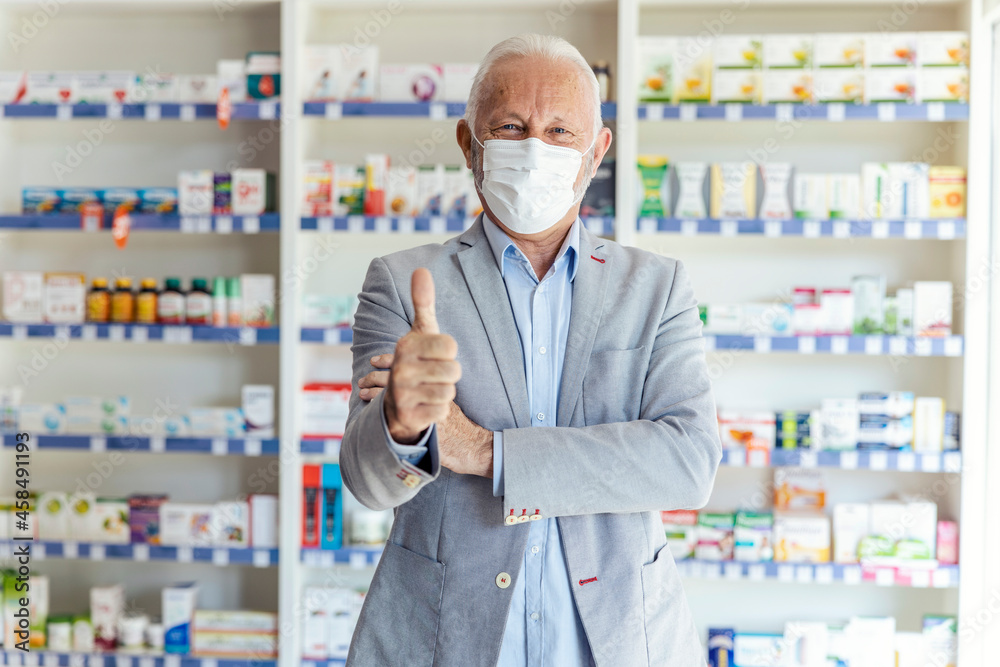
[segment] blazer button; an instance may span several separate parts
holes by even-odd
[[[513,525],[517,523],[518,521],[517,517],[513,516],[514,515],[510,515],[505,518],[505,523],[508,525]]]
[[[415,488],[419,484],[420,478],[417,476],[412,474],[408,474],[403,480],[404,485],[410,488]]]
[[[496,577],[496,585],[501,589],[505,589],[509,587],[511,579],[509,574],[505,572],[500,572]]]

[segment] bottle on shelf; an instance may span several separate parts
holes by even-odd
[[[169,277],[165,279],[164,288],[160,293],[157,302],[157,312],[158,320],[161,324],[170,325],[185,324],[185,295],[181,288],[181,279],[174,277]]]
[[[111,321],[115,323],[133,323],[135,311],[135,295],[132,290],[132,282],[131,278],[125,277],[118,277],[115,282],[115,290],[111,297]]]
[[[97,323],[106,323],[110,320],[111,306],[111,294],[108,288],[108,282],[106,278],[100,277],[95,277],[92,282],[92,287],[87,296],[87,314],[86,318],[88,322]]]
[[[612,84],[610,67],[607,61],[599,60],[592,67],[599,84],[601,102],[606,102],[611,101]]]
[[[227,278],[218,276],[213,279],[212,295],[213,307],[213,315],[212,322],[213,326],[220,327],[227,326],[228,320],[227,307],[228,303],[227,292]]]
[[[240,276],[228,278],[227,283],[227,301],[228,325],[232,327],[243,326],[243,312]]]
[[[136,298],[136,305],[135,322],[142,324],[156,324],[158,315],[157,301],[158,301],[157,281],[152,278],[143,278],[140,284],[140,290]]]
[[[192,325],[206,326],[211,324],[213,307],[211,294],[208,289],[207,278],[193,278],[191,288],[185,298],[185,314],[187,324]]]

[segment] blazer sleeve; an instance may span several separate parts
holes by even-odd
[[[543,517],[701,508],[708,502],[722,453],[717,424],[715,402],[708,373],[696,299],[684,267],[678,261],[667,301],[657,330],[645,378],[634,379],[644,384],[638,421],[576,427],[518,428],[503,430],[504,488],[504,521],[525,514]]]
[[[391,274],[383,259],[377,257],[370,265],[359,299],[353,330],[353,375],[349,414],[342,443],[339,462],[345,485],[367,508],[378,510],[393,508],[413,498],[424,485],[436,479],[440,472],[436,428],[432,427],[426,443],[429,452],[415,463],[400,457],[393,448],[384,428],[382,409],[385,391],[371,401],[362,401],[357,390],[359,380],[373,369],[369,360],[375,355],[394,352],[397,340],[410,331],[411,325],[405,314]]]

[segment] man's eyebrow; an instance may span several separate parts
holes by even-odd
[[[492,126],[495,124],[505,122],[508,120],[516,120],[522,123],[524,122],[524,118],[517,112],[503,112],[505,113],[493,116],[487,119],[488,125]]]

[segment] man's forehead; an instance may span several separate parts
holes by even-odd
[[[501,115],[525,113],[532,111],[544,113],[549,120],[560,121],[578,120],[588,112],[589,102],[582,74],[572,63],[558,62],[548,62],[536,67],[537,59],[519,58],[496,65],[484,82],[491,102],[486,116],[491,118]]]

